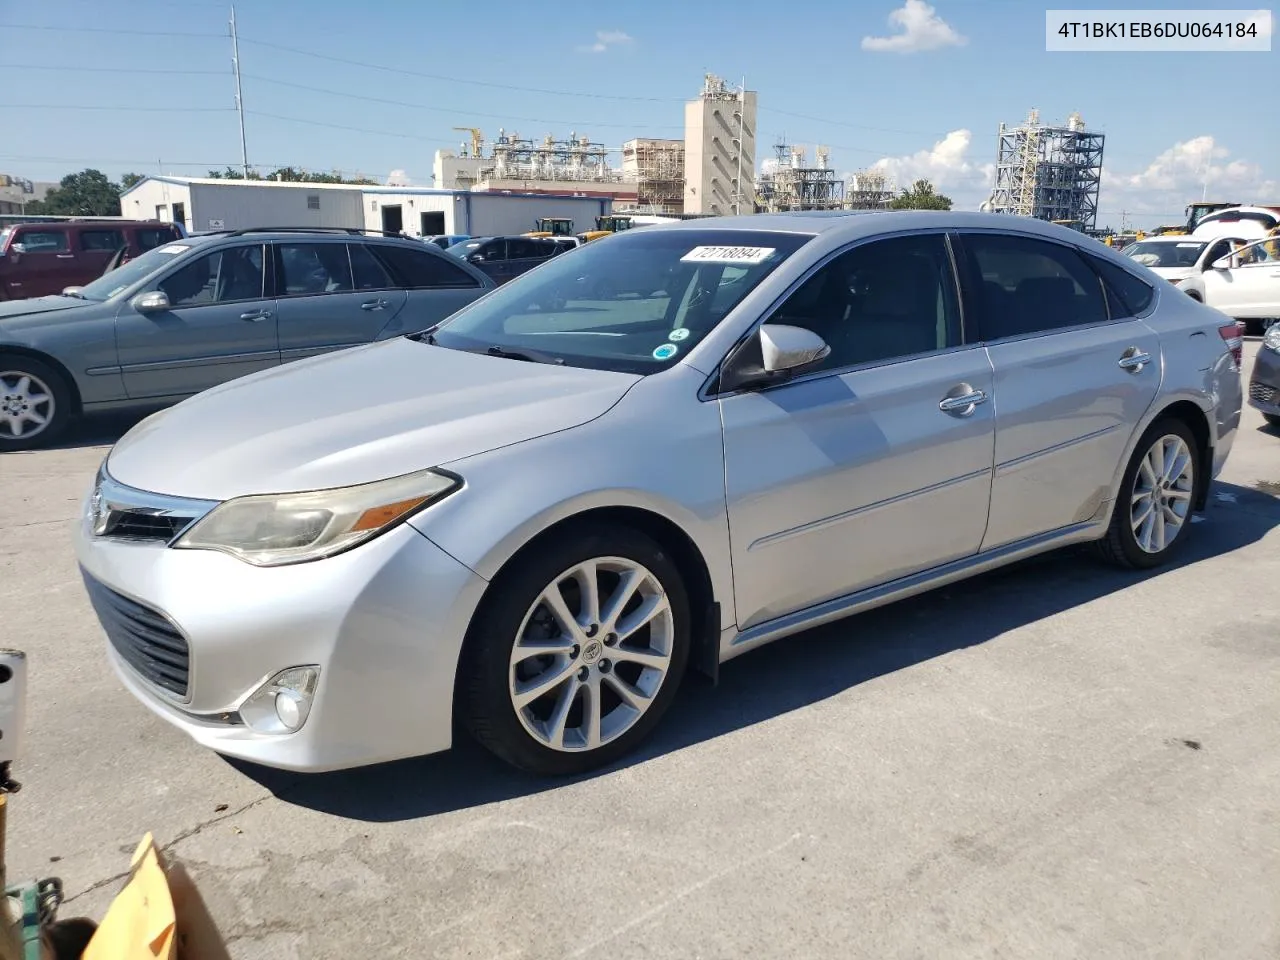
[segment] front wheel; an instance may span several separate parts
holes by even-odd
[[[54,443],[64,431],[72,416],[72,397],[64,378],[49,365],[24,355],[0,354],[0,451],[29,449]]]
[[[607,765],[632,750],[656,725],[670,705],[686,667],[691,640],[691,618],[686,590],[674,561],[660,545],[639,532],[621,526],[573,533],[520,559],[494,582],[469,631],[458,678],[458,704],[465,725],[486,748],[519,768],[540,775],[571,775]]]
[[[1097,543],[1102,556],[1113,564],[1132,568],[1152,568],[1163,564],[1185,537],[1190,526],[1201,461],[1197,440],[1184,422],[1174,419],[1161,419],[1148,428],[1136,448],[1124,476],[1107,535]]]

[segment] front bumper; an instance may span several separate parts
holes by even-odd
[[[276,768],[313,772],[346,768],[435,752],[451,746],[453,685],[462,639],[487,583],[406,523],[367,544],[329,559],[281,567],[258,568],[221,553],[95,538],[86,520],[76,530],[76,554],[84,572],[116,593],[163,613],[187,639],[189,651],[187,694],[184,699],[149,682],[108,642],[109,658],[126,687],[152,711],[216,752]],[[295,733],[268,733],[253,730],[235,716],[240,704],[279,670],[308,663],[320,666],[319,683],[306,721]]]
[[[1248,403],[1265,414],[1280,416],[1280,354],[1268,347],[1262,346],[1256,355],[1248,391]]]

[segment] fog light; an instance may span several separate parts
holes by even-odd
[[[255,730],[266,733],[294,733],[306,723],[318,683],[320,668],[316,666],[295,666],[282,671],[267,681],[244,701],[239,712],[245,723]]]

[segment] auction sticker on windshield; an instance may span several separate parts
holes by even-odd
[[[776,248],[737,246],[697,246],[681,257],[681,261],[690,262],[715,263],[736,263],[757,264],[761,263],[774,253]]]
[[[190,249],[190,246],[181,244],[172,244],[158,249],[160,253],[169,254],[179,254],[185,252]]]

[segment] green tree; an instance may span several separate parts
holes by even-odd
[[[934,187],[928,179],[921,179],[914,182],[911,187],[902,189],[899,196],[890,203],[890,209],[907,210],[915,209],[932,210],[949,210],[953,207],[951,198],[936,192]]]
[[[120,184],[122,190],[128,190],[146,177],[144,175],[132,172],[122,173]]]
[[[38,214],[76,216],[120,216],[121,212],[119,197],[121,187],[96,169],[87,169],[79,173],[70,174],[62,178],[58,187],[52,188],[43,200],[27,204],[25,212]]]

